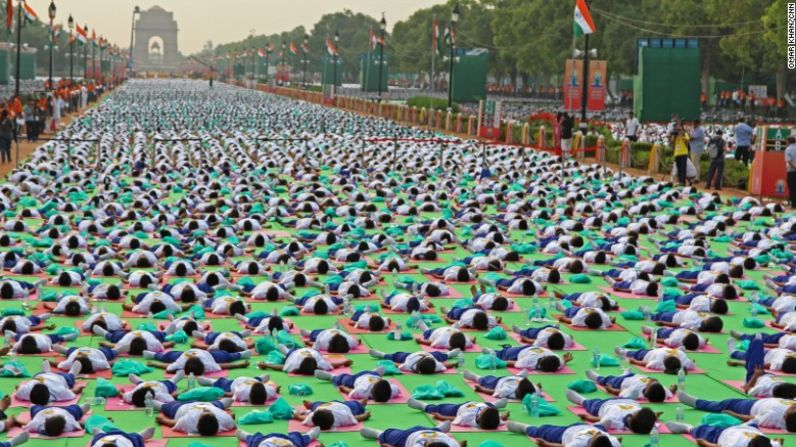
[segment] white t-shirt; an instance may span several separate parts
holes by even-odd
[[[639,129],[640,125],[639,121],[638,121],[635,117],[627,119],[625,126],[626,128],[626,136],[636,136]]]
[[[69,303],[74,302],[78,303],[80,307],[80,313],[83,314],[88,313],[90,309],[85,299],[79,296],[72,295],[63,297],[58,301],[56,306],[53,311],[55,313],[62,314],[66,312],[66,307]]]
[[[431,343],[431,347],[438,349],[450,349],[450,338],[453,334],[462,332],[450,326],[445,326],[433,330],[428,339]],[[465,339],[465,347],[469,348],[473,346],[472,339],[464,333]]]
[[[93,323],[100,319],[104,321],[108,331],[110,332],[119,330],[123,329],[123,322],[117,315],[107,312],[100,312],[91,315],[82,325],[82,329],[86,330],[90,330]]]
[[[601,434],[608,437],[611,443],[612,447],[621,447],[620,441],[616,438],[590,425],[583,424],[579,424],[566,429],[562,436],[562,443],[564,447],[588,447],[594,437]]]
[[[750,440],[758,436],[765,436],[762,432],[753,426],[745,425],[740,425],[738,426],[732,426],[724,429],[717,439],[717,444],[723,447],[748,447]],[[770,445],[773,447],[781,447],[779,443],[772,440]]]
[[[548,348],[548,341],[551,336],[557,333],[561,333],[564,339],[564,347],[571,347],[575,344],[573,338],[569,335],[555,328],[546,328],[539,332],[532,346]]]
[[[460,317],[459,322],[459,327],[473,328],[473,321],[475,316],[480,313],[484,313],[485,311],[481,309],[473,308],[475,309],[469,309],[463,312]],[[489,328],[492,328],[498,325],[497,319],[487,313],[488,325]]]
[[[657,348],[649,351],[644,357],[644,361],[648,369],[661,371],[665,370],[664,362],[666,358],[672,356],[676,357],[680,360],[681,364],[686,370],[693,369],[695,366],[693,362],[688,358],[683,350],[671,348]]]
[[[52,352],[52,345],[50,337],[46,335],[39,333],[29,333],[23,335],[22,338],[13,345],[12,350],[14,353],[18,352],[21,346],[22,341],[24,338],[33,337],[36,343],[38,349],[41,353]]]
[[[277,395],[276,385],[272,382],[262,382],[254,378],[248,377],[239,377],[234,379],[231,385],[231,390],[234,400],[240,402],[250,402],[251,387],[257,383],[263,383],[266,393],[266,401],[276,400]]]
[[[633,400],[625,399],[613,399],[603,404],[600,408],[597,415],[600,419],[599,424],[603,425],[606,429],[623,430],[625,427],[625,418],[629,415],[634,414],[642,408],[638,403]]]
[[[174,372],[183,370],[187,361],[192,358],[199,358],[204,366],[206,374],[207,373],[217,372],[222,370],[221,366],[217,363],[209,352],[199,349],[189,349],[180,355],[177,360],[167,366],[167,372]]]
[[[767,428],[784,429],[785,425],[784,416],[786,411],[791,407],[796,405],[796,401],[776,398],[763,398],[754,403],[751,409],[751,415],[760,427]]]
[[[101,447],[107,444],[112,444],[118,447],[134,447],[134,444],[127,438],[123,436],[119,435],[105,435],[93,443],[91,447]]]
[[[496,384],[492,396],[498,398],[505,398],[516,399],[516,391],[519,384],[524,378],[517,376],[507,376],[499,379]]]
[[[332,365],[325,359],[321,353],[314,349],[306,348],[300,348],[290,353],[285,360],[283,367],[283,371],[288,372],[292,372],[298,369],[305,358],[310,357],[314,358],[317,364],[317,368],[322,370],[329,371],[333,369]]]
[[[678,328],[671,332],[668,338],[665,339],[664,342],[668,347],[677,348],[681,347],[683,344],[683,339],[687,336],[691,334],[695,334],[699,341],[699,347],[702,348],[705,346],[705,339],[696,332],[690,329]]]
[[[324,330],[318,334],[314,343],[313,348],[319,350],[328,350],[331,339],[337,335],[341,335],[347,339],[349,349],[354,349],[359,345],[359,341],[354,337],[338,329],[333,328]]]
[[[139,338],[139,337],[144,339],[146,343],[146,350],[154,352],[162,352],[164,349],[161,343],[155,335],[148,331],[141,331],[135,330],[124,335],[115,345],[116,350],[121,353],[125,353],[129,351],[130,345],[134,339]]]
[[[153,399],[163,403],[166,403],[174,401],[174,397],[169,392],[168,388],[161,381],[147,381],[143,382],[140,382],[131,390],[123,394],[123,401],[131,405],[134,393],[143,388],[148,388],[154,391],[154,397]]]
[[[619,397],[632,399],[636,399],[642,395],[644,389],[651,383],[655,382],[655,380],[649,377],[639,374],[634,375],[634,376],[624,379],[621,386]],[[672,394],[668,388],[664,387],[666,398],[670,398]]]
[[[69,412],[64,409],[59,407],[48,407],[38,412],[24,428],[26,430],[33,433],[43,433],[46,420],[52,417],[61,416],[66,422],[63,433],[69,433],[83,429],[80,424]]]
[[[575,316],[571,320],[573,326],[580,327],[586,327],[585,321],[588,316],[595,313],[599,314],[602,322],[600,328],[605,329],[611,327],[613,323],[608,315],[601,309],[597,308],[584,307],[579,309]]]
[[[764,363],[770,365],[769,369],[774,371],[778,371],[782,369],[782,366],[785,360],[790,357],[796,357],[796,353],[792,351],[786,349],[778,348],[767,350],[764,357]]]
[[[540,359],[549,356],[558,356],[552,351],[546,348],[540,347],[528,347],[520,352],[515,363],[515,368],[524,369],[535,370]]]
[[[428,357],[434,359],[436,366],[435,371],[440,372],[444,371],[448,368],[446,366],[438,361],[430,354],[424,351],[419,352],[411,353],[401,365],[399,365],[399,369],[403,371],[409,372],[413,372],[415,365],[422,359]]]
[[[60,375],[53,373],[40,373],[31,379],[21,384],[14,395],[19,400],[30,401],[30,393],[34,386],[41,384],[46,385],[49,390],[51,402],[59,402],[68,401],[74,399],[75,395],[69,387],[65,378]]]
[[[110,365],[107,359],[103,353],[96,348],[80,347],[71,352],[71,353],[66,360],[62,361],[58,364],[58,369],[65,371],[69,371],[78,357],[84,357],[89,359],[93,367],[94,371],[100,371],[109,369]]]
[[[465,427],[478,427],[477,416],[483,410],[491,407],[484,402],[468,402],[460,406],[457,412],[457,414],[452,424],[455,425]]]
[[[235,428],[235,423],[233,419],[229,414],[210,403],[202,402],[193,402],[182,405],[177,411],[174,419],[175,421],[174,430],[181,432],[192,434],[198,433],[197,427],[199,418],[204,414],[209,413],[213,414],[216,418],[219,426],[218,431],[223,432],[231,430]]]
[[[356,425],[358,422],[351,411],[349,407],[339,402],[331,402],[323,403],[317,407],[315,411],[322,409],[330,411],[334,417],[333,427],[340,427]],[[313,426],[312,418],[314,414],[314,411],[309,413],[302,423],[307,426]]]
[[[421,430],[409,435],[403,447],[424,447],[431,443],[443,443],[450,447],[459,447],[459,443],[447,434],[439,431],[425,430]]]
[[[353,390],[348,394],[348,398],[357,400],[366,399],[370,399],[372,387],[382,379],[382,377],[375,374],[364,374],[355,379]],[[401,390],[394,383],[390,382],[391,390],[391,398],[393,398],[401,396]]]
[[[750,396],[758,398],[765,398],[772,397],[773,389],[778,385],[785,382],[782,379],[772,374],[762,374],[757,380],[753,387],[749,389],[748,394]]]

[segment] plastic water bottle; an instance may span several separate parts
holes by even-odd
[[[456,368],[460,371],[463,367],[465,363],[465,357],[463,353],[457,356],[457,363]]]
[[[684,419],[684,410],[682,405],[678,405],[676,408],[676,421],[678,422],[682,422]]]
[[[193,390],[196,386],[196,378],[194,373],[190,373],[188,378],[187,385],[188,390]]]
[[[649,434],[649,441],[648,446],[651,447],[659,447],[659,432],[657,428],[657,423],[652,429],[652,430]]]
[[[530,413],[531,417],[535,417],[533,418],[539,417],[540,413],[540,408],[539,397],[537,393],[534,393],[531,397],[531,406]]]
[[[148,416],[152,416],[154,413],[154,401],[152,393],[147,392],[145,397],[144,404],[145,409],[147,417]]]
[[[650,348],[652,349],[656,349],[657,347],[657,332],[658,332],[657,328],[653,328],[652,331],[650,340],[651,344]]]
[[[394,340],[396,341],[400,341],[402,332],[401,325],[400,323],[396,323],[396,326],[393,332]]]
[[[597,370],[599,370],[600,364],[601,353],[600,353],[599,349],[595,348],[592,353],[592,367]]]
[[[685,369],[681,367],[679,371],[678,372],[677,379],[677,383],[678,391],[683,391],[685,390],[685,386],[686,376]]]

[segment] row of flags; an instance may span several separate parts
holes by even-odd
[[[76,23],[75,35],[71,38],[70,42],[76,42],[81,45],[86,45],[89,41],[96,47],[103,50],[109,47],[109,43],[107,39],[101,36],[97,37],[96,31],[93,31],[90,37],[85,29]],[[39,20],[38,14],[35,11],[27,2],[22,2],[22,12],[26,22],[35,22]],[[14,22],[14,9],[13,4],[14,0],[6,0],[6,21],[7,29],[11,32]],[[52,35],[53,39],[59,38],[63,31],[63,26],[55,23],[52,27]]]

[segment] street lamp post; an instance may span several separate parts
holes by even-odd
[[[335,49],[333,71],[333,95],[336,99],[337,89],[337,68],[339,60],[339,32],[335,31],[334,39],[335,43]]]
[[[307,82],[306,78],[307,72],[308,56],[307,52],[309,39],[309,35],[305,34],[303,42],[302,51],[304,57],[302,61],[303,65],[303,78],[302,83],[306,89]]]
[[[73,74],[74,66],[74,40],[73,35],[74,21],[70,13],[68,20],[69,36],[70,67],[69,73],[70,75],[70,84],[74,84],[74,78]]]
[[[83,56],[84,60],[84,82],[87,82],[88,78],[89,78],[88,73],[88,39],[86,39],[86,43],[84,46],[84,52]],[[85,24],[84,30],[86,34],[87,37],[88,35],[89,27]]]
[[[285,40],[282,41],[281,50],[282,48],[281,57],[281,61],[282,81],[282,86],[286,85],[285,72],[285,53],[287,46]]]
[[[582,77],[581,108],[581,120],[580,127],[585,137],[588,126],[587,117],[587,107],[589,83],[588,78],[590,58],[589,57],[589,34],[586,32],[584,42],[584,56]],[[589,5],[589,0],[586,0],[587,8]]]
[[[133,11],[132,18],[131,33],[130,44],[130,48],[128,56],[128,69],[132,74],[133,66],[133,46],[134,40],[135,18],[136,14],[139,14],[141,10],[139,6],[135,6]]]
[[[448,108],[452,110],[453,98],[453,88],[454,66],[454,62],[455,42],[454,38],[455,34],[455,26],[459,19],[459,15],[460,11],[458,2],[456,3],[451,15],[450,46],[449,74],[448,87]]]
[[[252,73],[251,78],[253,82],[256,82],[256,60],[257,52],[256,50],[253,46],[250,51],[251,51],[252,59]]]
[[[267,41],[266,43],[265,52],[266,54],[265,59],[266,57],[265,64],[265,83],[268,84],[269,65],[271,49],[270,51],[270,45]]]
[[[380,24],[380,52],[379,69],[378,88],[378,92],[379,100],[381,100],[382,92],[383,73],[384,59],[385,34],[386,28],[386,20],[383,14]]]
[[[22,14],[22,10],[24,6],[24,0],[20,0],[18,3],[17,32],[16,64],[15,71],[15,96],[19,97],[20,91],[20,80],[21,52],[21,32]]]
[[[92,80],[96,81],[97,77],[96,64],[96,55],[95,53],[97,45],[96,39],[92,39],[91,48],[92,49],[91,54],[91,61],[92,71],[91,76]]]
[[[53,81],[52,77],[53,71],[53,55],[54,37],[53,22],[56,15],[56,7],[53,0],[51,0],[48,11],[49,15],[50,23],[50,35],[49,58],[49,88],[52,89],[53,87]]]

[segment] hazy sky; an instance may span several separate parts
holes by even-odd
[[[207,40],[212,40],[214,45],[244,38],[254,29],[257,34],[267,34],[290,30],[300,25],[310,28],[323,14],[348,9],[380,18],[381,13],[385,12],[389,29],[397,21],[405,19],[417,9],[444,2],[444,0],[158,0],[54,0],[57,8],[55,23],[65,23],[70,13],[81,26],[87,24],[112,42],[124,47],[129,46],[132,9],[137,5],[146,10],[156,4],[173,13],[179,27],[178,43],[180,51],[186,55],[200,50]],[[47,9],[51,0],[28,0],[28,4],[33,8],[42,20],[48,20]]]

